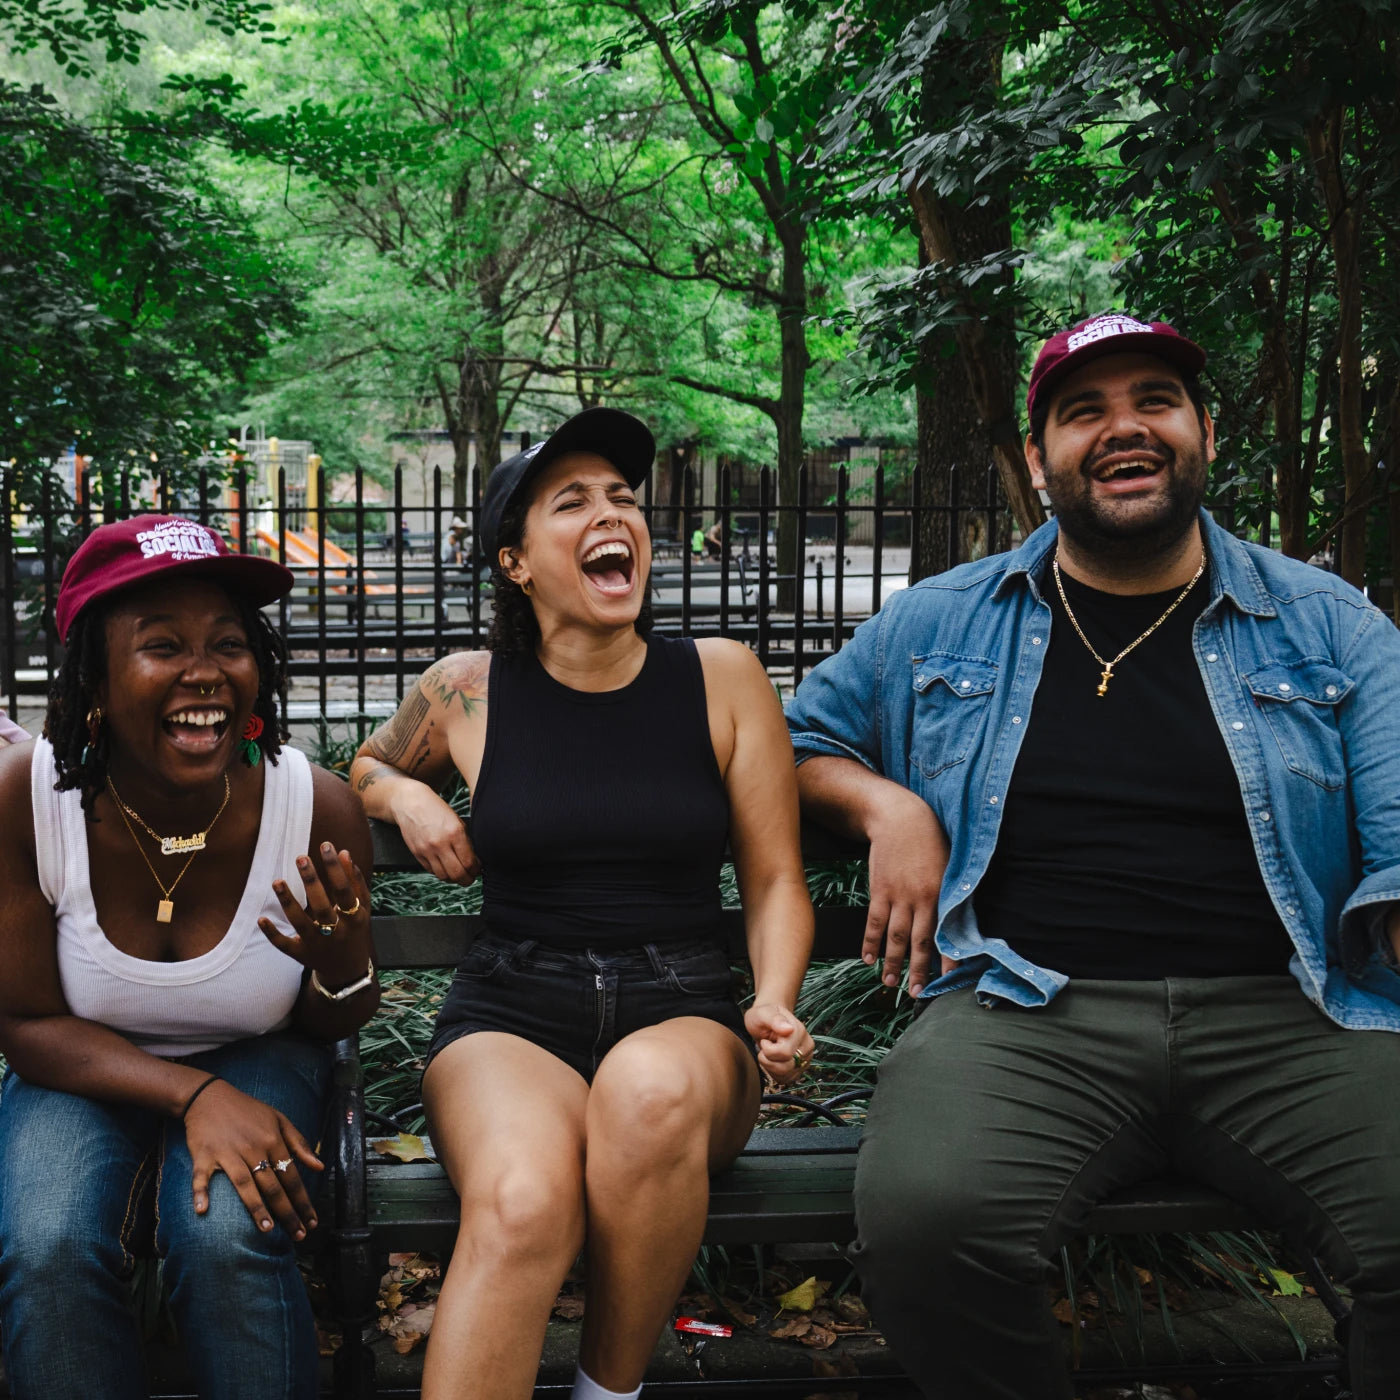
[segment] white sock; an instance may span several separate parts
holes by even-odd
[[[576,1370],[576,1374],[570,1400],[638,1400],[641,1394],[641,1386],[628,1392],[618,1392],[606,1389],[590,1378],[579,1365]]]

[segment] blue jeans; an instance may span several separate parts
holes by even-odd
[[[149,1207],[144,1243],[137,1234],[154,1182],[155,1236],[183,1345],[202,1400],[312,1400],[318,1391],[318,1352],[314,1321],[297,1266],[293,1243],[279,1225],[265,1235],[257,1229],[229,1180],[220,1172],[210,1184],[207,1215],[193,1212],[191,1161],[181,1123],[153,1113],[34,1086],[10,1071],[0,1093],[0,1321],[10,1393],[17,1400],[145,1400],[147,1385],[128,1281],[142,1244],[149,1245]],[[284,1113],[313,1145],[317,1139],[330,1062],[327,1048],[293,1035],[275,1034],[236,1042],[183,1059]]]

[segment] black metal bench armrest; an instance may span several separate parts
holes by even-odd
[[[372,1361],[362,1345],[362,1330],[376,1319],[377,1281],[369,1226],[365,1126],[364,1082],[357,1037],[352,1035],[336,1043],[329,1103],[329,1119],[323,1152],[332,1173],[331,1191],[332,1219],[325,1223],[331,1260],[329,1280],[334,1313],[345,1334],[336,1362],[337,1394],[356,1397],[372,1395]]]
[[[365,1112],[363,1070],[360,1059],[357,1034],[336,1042],[328,1107],[327,1135],[323,1148],[333,1168],[334,1229],[342,1233],[364,1228],[368,1217],[365,1163]]]

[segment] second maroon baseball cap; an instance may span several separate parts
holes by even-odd
[[[1041,348],[1031,374],[1027,396],[1027,415],[1034,421],[1037,402],[1042,402],[1054,387],[1080,366],[1103,355],[1133,352],[1146,353],[1161,358],[1186,374],[1197,375],[1206,363],[1205,351],[1163,321],[1143,322],[1122,313],[1107,313],[1087,319],[1049,338]]]
[[[172,584],[194,575],[215,578],[259,607],[288,593],[295,582],[292,572],[274,560],[232,552],[221,535],[209,527],[181,517],[147,514],[103,525],[94,530],[71,557],[64,572],[54,613],[60,640],[65,643],[75,618],[94,601],[118,590],[156,578],[168,579]]]

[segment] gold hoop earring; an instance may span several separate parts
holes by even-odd
[[[95,706],[87,712],[86,721],[88,732],[88,743],[83,747],[80,757],[80,764],[86,766],[89,760],[100,741],[102,723],[104,718],[104,714],[100,706]]]

